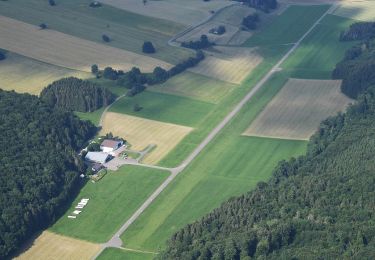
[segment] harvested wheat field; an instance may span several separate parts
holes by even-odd
[[[207,2],[200,0],[189,0],[189,4],[183,4],[183,0],[171,0],[153,1],[149,1],[144,5],[142,0],[103,0],[100,2],[122,9],[147,16],[168,20],[187,25],[191,25],[196,24],[207,18],[211,15],[209,11],[216,11],[224,7],[233,4],[229,1],[223,0],[212,0]]]
[[[45,86],[59,79],[72,76],[80,78],[87,78],[92,77],[91,73],[82,72],[68,69],[44,63],[13,53],[8,52],[5,60],[0,61],[0,88],[7,90],[14,90],[20,93],[28,93],[38,95]]]
[[[171,65],[162,61],[141,55],[85,40],[55,31],[47,29],[42,31],[36,26],[21,22],[13,19],[0,16],[0,48],[8,50],[12,52],[47,63],[66,68],[83,71],[90,72],[92,64],[98,64],[100,68],[111,66],[117,69],[128,70],[135,66],[147,72],[152,71],[156,66],[160,66],[164,68],[170,68]]]
[[[144,150],[148,145],[153,144],[157,146],[144,160],[145,163],[154,164],[161,160],[165,156],[188,134],[193,130],[193,128],[167,123],[120,114],[118,113],[109,112],[105,114],[102,127],[101,134],[105,134],[111,132],[116,136],[124,137],[132,146],[133,150]]]
[[[251,72],[256,66],[262,62],[263,58],[257,52],[256,48],[223,47],[216,46],[215,49],[218,52],[206,52],[206,58],[195,67],[189,70],[202,75],[214,78],[231,83],[240,84]]]
[[[91,259],[98,253],[100,249],[100,245],[72,238],[59,235],[53,233],[48,231],[44,231],[33,243],[33,245],[28,250],[14,259],[26,260],[30,259],[47,260],[57,259],[62,260],[87,260]]]
[[[338,8],[334,10],[333,14],[336,15],[345,17],[357,20],[366,21],[375,21],[375,1],[371,0],[347,0],[339,3]]]
[[[288,81],[280,91],[252,123],[248,129],[244,133],[244,135],[251,136],[257,136],[286,139],[307,140],[318,128],[321,121],[330,116],[333,116],[339,112],[344,110],[352,100],[341,93],[340,89],[341,81],[335,80],[313,80],[289,79]]]

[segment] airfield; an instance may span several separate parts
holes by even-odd
[[[82,189],[68,211],[51,227],[31,243],[30,247],[18,256],[22,259],[151,259],[164,248],[169,237],[186,224],[196,221],[228,199],[251,190],[261,181],[267,181],[279,161],[297,157],[306,152],[307,141],[318,128],[320,120],[344,110],[353,101],[343,96],[339,90],[341,82],[331,80],[331,72],[353,43],[338,42],[339,33],[355,21],[372,19],[373,2],[369,1],[347,1],[324,4],[320,1],[282,1],[280,9],[267,15],[257,31],[249,33],[238,33],[238,16],[245,15],[255,10],[241,10],[237,4],[222,0],[207,2],[192,0],[190,8],[178,0],[149,1],[150,5],[145,7],[138,1],[102,0],[103,6],[94,10],[83,0],[67,0],[53,7],[40,0],[0,1],[0,33],[10,34],[7,38],[1,37],[0,48],[6,51],[8,58],[0,62],[0,87],[24,93],[39,94],[43,87],[62,77],[74,76],[92,80],[107,88],[120,98],[111,107],[90,113],[76,113],[82,118],[102,127],[101,134],[112,132],[127,139],[134,150],[142,151],[149,145],[157,145],[138,165],[126,165],[115,171],[111,171],[97,183],[88,182]],[[228,39],[217,39],[218,45],[205,51],[206,59],[197,66],[174,77],[162,84],[150,87],[144,92],[133,97],[124,97],[126,90],[107,80],[96,79],[88,72],[92,63],[127,70],[135,65],[149,72],[156,66],[167,68],[194,54],[191,50],[178,47],[179,39],[192,39],[211,26],[209,23],[225,23],[234,27]],[[88,197],[91,201],[77,219],[68,219],[68,215],[80,199]],[[158,51],[154,54],[143,54],[140,47],[145,40],[153,40]],[[104,32],[114,38],[111,43],[102,43],[101,36]],[[24,35],[32,48],[25,48],[20,40]],[[44,21],[48,26],[47,30],[39,31],[37,26]],[[137,113],[131,108],[137,103],[143,107]],[[219,15],[209,14],[209,10],[216,10]],[[307,117],[308,123],[300,124]]]

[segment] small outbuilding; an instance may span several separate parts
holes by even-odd
[[[96,173],[105,168],[102,164],[99,163],[95,163],[93,164],[91,170],[92,168],[92,171]]]
[[[110,158],[110,155],[104,152],[88,152],[85,158],[87,161],[96,163],[103,164],[107,162]]]

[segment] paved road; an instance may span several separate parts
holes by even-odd
[[[311,27],[293,46],[279,61],[247,94],[235,107],[209,134],[187,158],[183,162],[180,166],[172,169],[155,166],[143,165],[141,166],[156,168],[162,168],[171,172],[171,174],[154,192],[128,220],[124,224],[107,243],[103,244],[103,249],[107,247],[122,247],[122,242],[120,238],[121,234],[127,230],[131,224],[135,222],[136,220],[161,193],[174,179],[175,177],[187,167],[218,134],[239,112],[243,107],[271,77],[274,73],[280,71],[280,67],[283,62],[298,48],[300,44],[307,36],[321,21],[330,11],[335,6],[332,6],[329,10],[322,15]]]

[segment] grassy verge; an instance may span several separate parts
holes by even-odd
[[[151,254],[143,253],[128,251],[122,249],[114,248],[106,248],[99,256],[99,257],[95,259],[100,260],[149,260],[153,259],[155,255]]]
[[[76,199],[72,204],[70,209],[49,230],[59,234],[99,243],[106,242],[113,234],[131,215],[169,174],[168,172],[152,169],[143,168],[131,166],[121,167],[117,172],[109,172],[103,179],[96,183],[88,182],[80,192]],[[72,214],[77,204],[82,198],[90,198],[89,202],[76,219],[69,219],[67,216]]]

